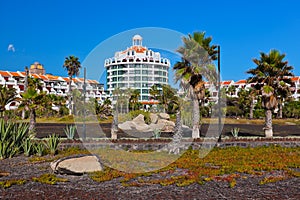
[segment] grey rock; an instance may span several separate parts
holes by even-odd
[[[80,155],[76,157],[70,157],[62,158],[56,161],[51,162],[50,165],[52,170],[56,173],[60,174],[77,175],[81,175],[86,173],[98,171],[102,171],[103,169],[102,165],[98,157],[94,155]]]

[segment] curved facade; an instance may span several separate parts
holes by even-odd
[[[159,52],[155,52],[149,49],[142,45],[142,37],[139,35],[135,35],[132,39],[132,46],[123,51],[116,52],[114,57],[105,60],[105,66],[107,73],[107,89],[111,97],[112,93],[115,88],[126,89],[130,88],[133,89],[138,89],[140,92],[140,97],[139,101],[145,104],[150,104],[154,102],[151,100],[149,92],[150,88],[155,84],[161,85],[168,84],[168,72],[170,65],[170,60],[166,58],[162,58]]]

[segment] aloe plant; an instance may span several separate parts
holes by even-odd
[[[77,126],[69,125],[71,126],[66,126],[66,128],[64,129],[65,135],[66,133],[67,138],[73,140],[75,135],[76,127]]]
[[[0,119],[0,159],[10,158],[14,156],[15,154],[20,153],[23,147],[23,143],[26,139],[29,136],[27,135],[28,131],[29,125],[25,123],[18,123],[10,121],[6,121],[2,119]]]
[[[233,137],[237,138],[238,137],[239,131],[240,129],[236,127],[235,126],[232,130],[231,128],[231,133],[233,136]]]
[[[24,151],[24,155],[28,157],[33,153],[34,149],[34,145],[31,140],[30,138],[26,138],[25,141],[24,141],[22,146]]]
[[[60,138],[59,135],[53,134],[51,135],[49,135],[46,141],[46,145],[50,152],[50,154],[55,155],[58,149],[58,146],[60,142]]]
[[[35,146],[35,151],[37,156],[43,156],[45,148],[45,145],[42,143],[36,143]]]

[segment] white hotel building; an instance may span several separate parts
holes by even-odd
[[[106,59],[104,64],[107,71],[107,91],[111,97],[113,92],[115,88],[124,89],[138,89],[140,92],[140,97],[139,101],[143,104],[151,104],[155,103],[151,98],[149,92],[150,88],[155,84],[159,85],[168,84],[168,71],[170,67],[170,60],[166,58],[162,58],[159,52],[155,52],[142,45],[142,37],[139,35],[135,35],[132,39],[132,46],[123,51],[116,52],[114,57]]]

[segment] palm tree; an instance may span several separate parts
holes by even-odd
[[[0,85],[0,109],[1,117],[3,117],[3,114],[6,109],[5,108],[6,105],[16,100],[17,98],[17,96],[16,89],[12,88],[8,88],[5,86]]]
[[[212,60],[217,60],[217,53],[218,55],[217,46],[215,45],[211,45],[212,37],[205,37],[205,32],[194,32],[193,35],[188,34],[190,38],[195,40],[201,47],[205,49]]]
[[[253,62],[257,65],[256,68],[251,69],[246,72],[252,75],[248,80],[249,83],[255,83],[256,85],[255,87],[259,89],[261,93],[262,97],[262,105],[265,110],[265,124],[264,128],[266,137],[273,137],[272,122],[272,111],[276,108],[278,103],[277,98],[278,97],[280,88],[283,83],[290,83],[290,77],[295,75],[290,71],[294,68],[288,65],[288,61],[283,61],[285,54],[281,54],[278,50],[271,50],[268,54],[261,52],[260,55],[260,59],[253,59]]]
[[[154,100],[158,100],[157,99],[160,94],[160,90],[159,90],[157,85],[155,83],[150,89],[149,94],[151,95]]]
[[[175,71],[175,80],[176,82],[180,81],[180,86],[184,88],[184,90],[189,91],[189,96],[193,102],[193,127],[192,138],[200,138],[200,119],[199,102],[203,102],[205,97],[205,86],[204,77],[209,81],[215,83],[217,79],[217,75],[216,73],[215,66],[211,64],[211,61],[216,59],[215,46],[210,46],[211,38],[204,38],[204,32],[196,32],[193,36],[189,35],[189,37],[183,37],[183,41],[184,45],[177,50],[182,56],[182,61],[175,64],[173,68]]]
[[[29,125],[29,131],[34,131],[35,126],[36,122],[36,110],[41,108],[45,108],[49,107],[49,101],[45,100],[46,94],[42,92],[43,93],[38,93],[36,89],[37,88],[29,87],[25,93],[21,94],[22,97],[21,102],[19,106],[19,109],[24,109],[29,111],[30,124]]]
[[[64,62],[63,67],[64,68],[68,71],[69,81],[69,99],[69,104],[70,114],[72,114],[72,109],[74,108],[71,108],[72,103],[71,94],[71,88],[72,78],[73,76],[77,76],[79,75],[79,71],[81,67],[81,62],[80,64],[79,58],[76,57],[72,55],[73,56],[66,57]]]
[[[139,101],[140,93],[141,92],[137,89],[133,89],[135,90],[131,90],[130,93],[129,102],[129,106],[130,110],[138,110],[140,108],[141,104]]]

